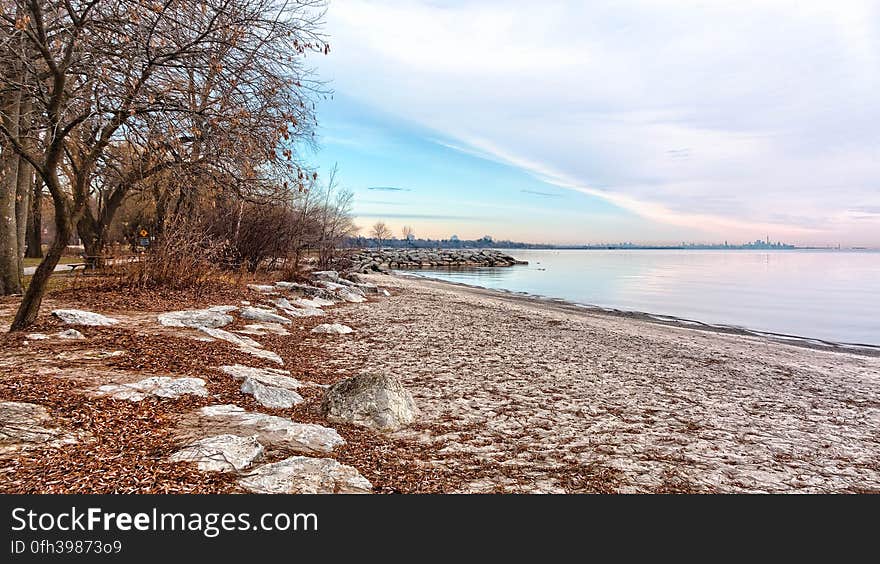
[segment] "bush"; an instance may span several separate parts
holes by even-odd
[[[110,275],[119,286],[134,290],[143,290],[160,288],[174,290],[199,290],[208,288],[222,276],[221,264],[226,255],[226,245],[213,240],[199,223],[181,221],[167,226],[161,235],[153,243],[149,249],[133,259],[124,263],[117,263],[111,268]]]

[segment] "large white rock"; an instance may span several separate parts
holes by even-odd
[[[244,335],[239,335],[222,329],[206,327],[199,327],[200,330],[214,338],[229,342],[238,346],[239,350],[256,357],[265,359],[283,365],[283,360],[277,353],[263,349],[260,343]]]
[[[279,298],[273,301],[273,304],[284,311],[284,313],[292,317],[300,317],[321,316],[325,315],[325,312],[314,307],[307,307],[293,304],[285,298]]]
[[[96,313],[87,311],[71,309],[57,309],[51,313],[65,323],[73,325],[100,326],[111,326],[120,322],[116,319],[112,318]]]
[[[274,293],[276,290],[275,286],[268,285],[248,284],[247,287],[250,290],[266,294]]]
[[[312,329],[311,333],[324,334],[348,334],[353,332],[353,329],[343,324],[334,323],[332,324],[323,324],[319,325]]]
[[[46,340],[50,339],[50,336],[42,333],[31,333],[26,335],[26,339],[31,340]]]
[[[188,445],[171,455],[169,460],[173,462],[195,462],[199,470],[221,472],[239,471],[245,469],[262,456],[264,449],[254,436],[246,437],[228,434],[224,434],[205,438]]]
[[[354,377],[341,380],[328,388],[321,407],[328,420],[345,422],[374,429],[380,431],[393,431],[414,421],[418,411],[412,396],[403,386],[397,378],[387,374],[365,373]]]
[[[199,327],[200,330],[214,338],[226,341],[241,347],[260,348],[263,346],[260,343],[246,336],[236,334],[223,329],[207,327]]]
[[[254,412],[249,412],[235,405],[228,404],[203,407],[197,413],[206,419],[205,424],[216,430],[232,434],[249,435],[255,434],[261,444],[308,454],[324,454],[345,443],[341,436],[333,429],[319,425],[295,422],[285,418]]]
[[[207,309],[176,311],[164,313],[158,316],[159,323],[164,326],[175,327],[188,327],[201,329],[208,328],[219,328],[233,322],[233,317],[228,315],[228,311],[219,310],[212,308]],[[234,311],[235,307],[230,306]]]
[[[338,271],[329,270],[327,271],[316,271],[311,274],[318,280],[338,283],[340,279]]]
[[[361,302],[366,301],[364,291],[349,281],[348,285],[332,282],[322,281],[318,281],[317,284],[326,289],[334,293],[334,295],[346,301],[353,302]]]
[[[231,375],[238,380],[243,380],[240,392],[252,395],[262,405],[272,408],[288,408],[303,402],[303,397],[294,390],[304,385],[290,376],[288,371],[273,369],[256,368],[239,365],[231,366],[222,366],[221,370]]]
[[[369,283],[355,283],[354,286],[359,289],[366,294],[379,294],[379,289],[377,285]]]
[[[354,303],[359,303],[367,301],[365,297],[361,294],[351,291],[338,291],[337,294],[338,296],[347,302]]]
[[[67,329],[69,330],[62,331],[57,334],[58,337],[62,339],[80,340],[85,339],[85,336],[80,332],[74,329]]]
[[[307,309],[318,308],[335,305],[336,302],[318,297],[308,298],[310,299],[300,298],[295,299],[292,303],[294,306]]]
[[[267,360],[283,366],[284,363],[282,358],[277,353],[260,348],[250,347],[244,346],[246,347],[240,347],[241,350],[255,357]]]
[[[78,442],[76,437],[53,425],[52,418],[47,409],[42,405],[20,402],[0,402],[0,454],[14,451],[23,448],[43,446],[51,446],[55,447]]]
[[[229,313],[237,310],[239,306],[229,305],[223,305],[221,306],[212,306],[206,309],[209,311],[224,313]],[[242,305],[247,305],[246,303]]]
[[[320,287],[332,292],[336,292],[340,290],[344,290],[348,287],[337,282],[320,280],[315,283]]]
[[[186,377],[180,378],[158,376],[149,378],[136,382],[130,383],[101,385],[97,390],[98,395],[106,395],[119,400],[140,401],[150,396],[166,398],[175,398],[185,395],[207,396],[208,392],[203,379]]]
[[[283,387],[289,389],[297,389],[305,384],[290,376],[290,372],[286,370],[270,368],[259,368],[236,364],[221,366],[220,368],[224,373],[228,374],[237,380],[253,379],[270,386]]]
[[[243,334],[261,336],[259,335],[272,334],[285,336],[290,334],[288,330],[284,328],[281,324],[268,322],[269,323],[255,323],[246,325],[244,329],[236,331],[236,333]]]
[[[246,378],[241,386],[240,391],[253,396],[257,402],[266,407],[273,408],[289,408],[304,401],[302,396],[298,393],[290,389],[276,386],[271,386],[252,378]]]
[[[240,485],[251,492],[266,494],[367,494],[372,492],[372,484],[354,468],[328,458],[315,458],[300,456],[294,456],[278,462],[259,466],[247,476],[239,480]]]
[[[242,308],[241,312],[241,316],[246,319],[249,319],[261,322],[271,322],[285,324],[290,324],[291,320],[276,313],[275,310],[250,306]]]

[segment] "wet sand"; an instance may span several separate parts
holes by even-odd
[[[645,316],[613,314],[518,295],[399,276],[375,276],[370,279],[389,289],[393,296],[340,309],[340,319],[357,330],[353,339],[335,341],[329,362],[341,370],[376,369],[396,373],[413,393],[422,411],[420,425],[398,432],[397,437],[433,447],[434,458],[424,463],[472,477],[457,492],[591,492],[597,480],[620,492],[703,491],[708,492],[845,492],[880,491],[880,359],[875,355],[824,349],[807,343],[792,344],[744,333],[652,321]]]

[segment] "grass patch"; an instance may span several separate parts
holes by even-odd
[[[82,262],[82,258],[77,256],[64,256],[60,259],[58,264],[69,264],[73,263]],[[40,258],[23,258],[23,267],[33,267],[38,266],[42,259]]]
[[[46,290],[48,292],[65,289],[69,286],[71,275],[62,273],[54,273],[49,279]],[[32,275],[27,275],[22,278],[25,292],[33,277]]]

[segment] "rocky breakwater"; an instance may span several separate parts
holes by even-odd
[[[498,250],[480,249],[385,249],[381,250],[363,250],[351,255],[352,267],[353,272],[368,273],[374,271],[385,272],[392,269],[445,268],[488,267],[505,267],[528,263],[516,259]]]

